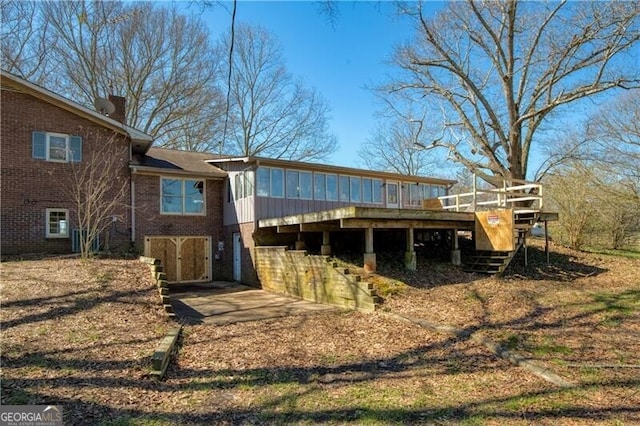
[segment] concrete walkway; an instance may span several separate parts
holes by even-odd
[[[236,283],[228,282],[212,282],[212,283],[181,285],[172,287],[170,293],[172,305],[177,316],[184,322],[188,324],[214,324],[218,325],[238,322],[259,320],[324,311],[338,310],[336,307],[306,301],[291,297],[273,293]]]

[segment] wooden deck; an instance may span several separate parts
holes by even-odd
[[[445,229],[474,230],[475,220],[475,212],[470,212],[438,210],[398,209],[358,207],[352,206],[318,212],[314,212],[275,218],[263,219],[258,221],[258,228],[277,228],[278,232],[284,233],[307,232],[336,231],[342,229],[363,229],[367,228],[382,229]],[[550,212],[540,212],[539,221],[553,221],[558,220],[558,213]]]
[[[381,229],[449,229],[474,230],[475,217],[473,212],[459,212],[439,210],[397,209],[358,207],[353,206],[335,209],[276,218],[258,220],[258,228],[276,227],[279,232],[309,232],[332,231],[343,229],[364,229],[368,228]]]
[[[526,247],[526,237],[536,222],[546,222],[558,220],[558,213],[543,211],[542,185],[538,183],[512,180],[504,183],[501,188],[478,190],[474,180],[473,192],[444,196],[423,201],[421,209],[407,209],[351,206],[322,211],[259,220],[257,224],[260,229],[274,229],[278,233],[297,233],[300,242],[304,232],[323,232],[321,254],[331,254],[330,233],[349,230],[364,230],[364,266],[371,272],[376,271],[376,256],[374,250],[374,230],[406,230],[405,267],[411,270],[416,270],[415,230],[434,230],[445,231],[451,235],[451,262],[456,265],[461,265],[461,253],[458,240],[458,231],[473,231],[475,243],[475,253],[468,268],[473,271],[494,274],[503,272],[521,247]],[[548,237],[545,233],[545,248],[548,256]]]

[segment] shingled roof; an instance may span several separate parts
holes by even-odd
[[[206,163],[206,160],[216,159],[216,155],[208,153],[194,152],[151,147],[145,155],[135,156],[130,166],[136,170],[153,171],[175,173],[184,173],[223,178],[227,176],[226,172],[211,164]]]

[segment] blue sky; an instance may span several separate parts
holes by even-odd
[[[372,92],[366,88],[382,82],[390,68],[384,63],[390,58],[394,46],[410,38],[412,34],[411,25],[393,15],[394,5],[390,2],[359,2],[345,1],[339,3],[340,16],[333,28],[326,15],[318,12],[318,3],[309,1],[238,1],[235,21],[261,25],[271,31],[278,39],[282,45],[288,70],[296,77],[302,78],[308,86],[314,87],[330,104],[332,109],[331,130],[338,137],[339,149],[333,154],[328,162],[337,165],[354,167],[360,165],[357,153],[359,147],[370,135],[375,125],[374,113],[379,106]],[[204,11],[204,15],[216,39],[220,32],[229,30],[231,2],[222,2],[229,11],[220,6]]]

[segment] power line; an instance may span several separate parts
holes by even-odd
[[[230,105],[231,78],[232,76],[232,62],[234,46],[235,32],[235,20],[237,4],[237,0],[233,0],[233,4],[231,24],[231,33],[229,53],[229,60],[228,79],[227,83],[226,106],[224,128],[223,132],[223,136],[222,140],[220,144],[219,154],[222,155],[226,138],[228,126]]]

